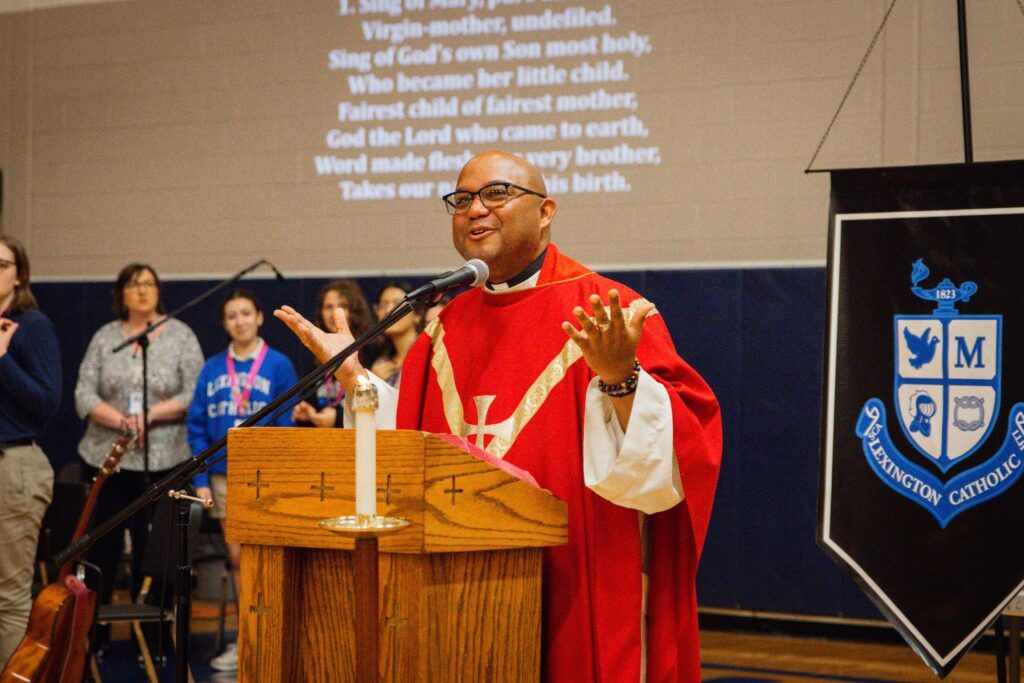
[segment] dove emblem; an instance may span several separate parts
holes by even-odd
[[[919,336],[912,333],[909,327],[905,327],[903,330],[906,343],[911,356],[907,360],[913,368],[919,369],[933,360],[939,341],[938,337],[931,336],[931,327],[925,329],[923,333]]]

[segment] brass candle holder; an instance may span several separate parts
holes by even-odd
[[[374,538],[398,532],[412,524],[409,520],[403,518],[377,515],[349,515],[339,517],[320,520],[318,524],[322,528],[349,538]]]

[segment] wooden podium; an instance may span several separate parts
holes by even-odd
[[[542,548],[567,543],[567,506],[551,494],[428,433],[396,430],[377,432],[378,514],[410,519],[410,527],[379,539],[380,676],[383,681],[538,681],[540,672]],[[319,528],[320,519],[354,514],[354,429],[250,428],[229,431],[227,540],[242,544],[239,613],[239,680],[256,682],[343,681],[355,679],[356,633],[352,560],[353,540]]]

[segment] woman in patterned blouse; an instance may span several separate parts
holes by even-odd
[[[93,336],[80,367],[75,393],[76,410],[88,424],[78,449],[84,462],[83,481],[91,480],[121,431],[128,426],[139,433],[140,438],[121,460],[121,471],[107,480],[95,511],[95,523],[104,521],[144,492],[145,488],[177,464],[191,457],[184,418],[204,359],[197,338],[188,326],[173,318],[150,334],[147,358],[148,420],[142,419],[142,354],[138,344],[114,353],[112,349],[165,316],[161,283],[153,267],[143,264],[130,264],[120,271],[113,292],[116,319],[100,328]],[[103,602],[109,602],[124,536],[122,528],[115,529],[94,544],[88,556],[103,572]],[[148,534],[149,508],[141,510],[127,524],[131,534],[133,556],[133,577],[140,577],[139,567]],[[148,462],[143,451],[148,443]]]

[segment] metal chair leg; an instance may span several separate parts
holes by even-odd
[[[224,645],[223,643],[226,626],[226,614],[230,576],[230,572],[227,568],[222,568],[221,581],[221,589],[218,619],[218,628],[215,649],[216,652],[222,652]]]
[[[1006,660],[1005,633],[1002,614],[993,621],[994,637],[994,646],[997,663],[997,679],[998,683],[1006,683],[1007,679],[1006,672]]]
[[[90,657],[89,668],[90,666],[90,674],[94,683],[103,683],[102,677],[100,673],[97,660],[95,654],[92,654]]]
[[[132,621],[132,626],[142,657],[147,676],[150,683],[159,683],[153,660],[141,627],[141,623],[137,621]]]
[[[1009,645],[1008,650],[1009,668],[1009,680],[1013,683],[1020,683],[1021,653],[1021,622],[1020,617],[1014,616],[1009,616]]]

